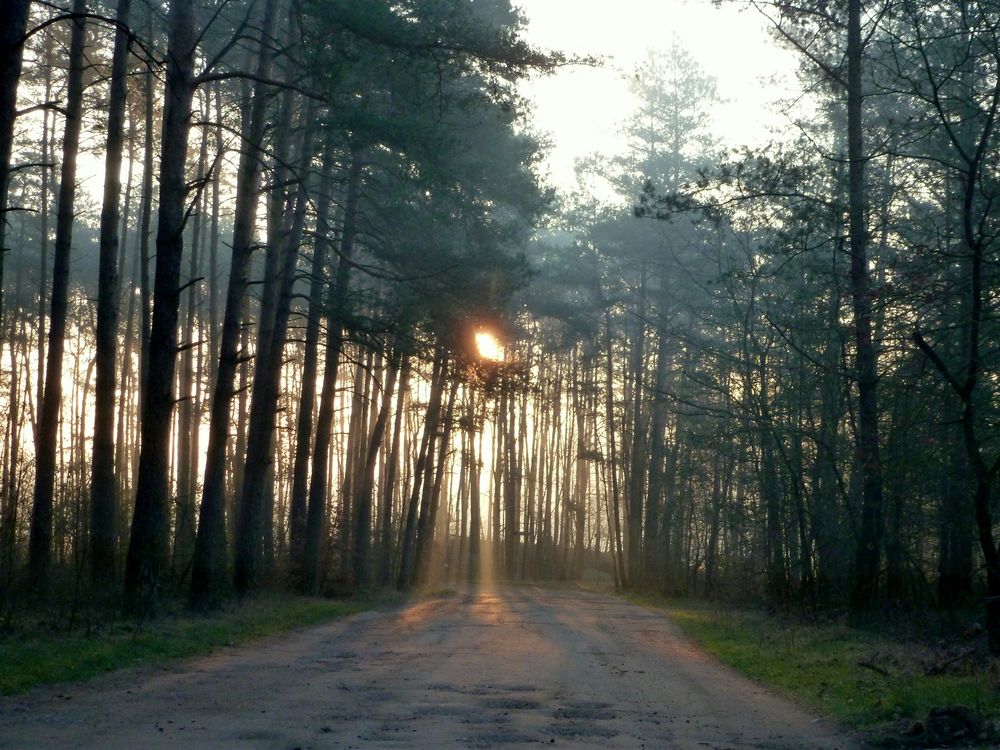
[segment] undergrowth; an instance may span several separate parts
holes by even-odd
[[[233,602],[223,609],[210,615],[190,614],[182,610],[142,623],[131,620],[107,620],[70,629],[57,627],[52,623],[26,619],[0,636],[0,695],[18,694],[38,685],[81,680],[125,667],[154,664],[211,652],[216,648],[235,645],[276,633],[311,625],[370,608],[377,602],[373,600],[334,600],[286,595],[264,595],[241,603]]]
[[[858,629],[841,622],[809,622],[790,616],[693,600],[667,600],[644,597],[633,601],[666,610],[673,622],[719,660],[750,677],[776,687],[797,700],[847,726],[867,730],[924,718],[932,708],[961,705],[974,709],[993,721],[1000,719],[1000,664],[987,656],[978,635],[955,633],[949,640],[901,640],[872,629]]]

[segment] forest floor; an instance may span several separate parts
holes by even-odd
[[[162,667],[126,670],[68,686],[37,688],[21,696],[0,699],[0,748],[31,748],[273,748],[277,750],[343,748],[531,747],[540,744],[577,748],[778,749],[848,750],[862,746],[860,740],[722,665],[704,653],[660,612],[603,594],[572,589],[529,586],[484,586],[353,616]]]

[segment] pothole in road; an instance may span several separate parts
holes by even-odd
[[[525,733],[512,731],[502,731],[482,734],[468,739],[468,747],[475,748],[492,748],[498,745],[511,744],[532,744],[542,742],[537,736]]]
[[[487,708],[495,708],[513,710],[535,710],[542,707],[538,701],[528,699],[510,698],[491,698],[482,702]]]
[[[483,684],[459,686],[439,683],[431,683],[426,686],[427,690],[458,693],[464,695],[487,696],[498,696],[498,700],[504,693],[527,693],[539,691],[538,686],[519,684],[505,685]]]
[[[589,702],[584,701],[568,703],[556,709],[553,713],[554,718],[561,719],[609,720],[617,718],[617,714],[611,709],[611,704],[600,702]]]
[[[587,722],[568,721],[551,726],[548,730],[549,733],[560,737],[590,737],[611,738],[621,733],[613,728],[601,726]]]

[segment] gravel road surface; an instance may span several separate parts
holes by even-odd
[[[861,746],[856,739],[706,657],[660,613],[609,596],[570,589],[499,585],[464,591],[385,611],[369,612],[161,668],[124,671],[74,685],[42,688],[20,697],[0,699],[0,748],[43,750],[82,748],[108,750],[209,749],[327,750],[353,748],[455,748],[534,747],[807,750],[850,750]]]

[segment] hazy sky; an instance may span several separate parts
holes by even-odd
[[[534,103],[535,129],[550,136],[554,144],[547,163],[555,186],[573,185],[573,160],[591,151],[614,152],[620,145],[616,126],[628,116],[633,104],[623,76],[632,71],[649,49],[669,49],[675,36],[717,81],[719,94],[726,102],[716,113],[715,130],[730,145],[764,140],[769,127],[780,126],[785,120],[769,106],[775,100],[788,97],[794,89],[795,54],[778,47],[766,33],[766,20],[754,9],[740,11],[734,3],[718,9],[707,0],[514,0],[529,21],[524,36],[535,45],[574,54],[607,57],[607,65],[601,68],[572,67],[526,83],[522,90]]]

